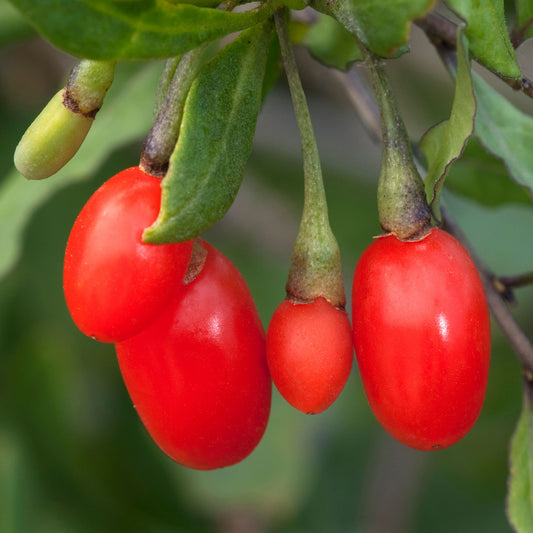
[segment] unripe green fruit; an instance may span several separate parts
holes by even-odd
[[[38,180],[51,176],[64,166],[76,153],[88,133],[94,118],[75,113],[63,105],[64,88],[54,96],[26,131],[15,150],[14,161],[16,167],[27,179]]]
[[[50,101],[24,134],[15,151],[14,162],[17,169],[28,179],[37,180],[46,178],[57,172],[75,155],[89,131],[95,116],[101,107],[106,93],[113,81],[116,61],[99,61],[83,59],[72,70],[66,87],[57,93]]]

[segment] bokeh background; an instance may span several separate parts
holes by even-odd
[[[16,242],[0,242],[0,254],[12,266],[0,280],[0,533],[87,533],[91,532],[356,533],[503,533],[511,530],[505,516],[509,442],[521,408],[520,364],[495,325],[490,380],[485,406],[474,429],[457,446],[434,453],[415,452],[395,442],[380,427],[369,410],[355,365],[349,382],[337,402],[327,412],[310,418],[290,408],[274,390],[271,419],[265,437],[251,456],[236,466],[213,472],[194,472],[172,462],[153,444],[133,409],[120,375],[113,347],[84,338],[71,321],[62,294],[62,262],[67,236],[77,214],[94,189],[123,168],[137,164],[143,137],[148,130],[161,64],[127,63],[118,65],[116,80],[81,152],[59,175],[37,184],[12,173],[14,147],[30,122],[65,81],[74,60],[38,38],[2,0],[0,4],[0,220],[22,226]],[[291,250],[301,214],[303,182],[298,134],[285,81],[281,79],[267,98],[257,128],[255,145],[238,198],[226,217],[204,236],[233,260],[249,284],[266,328],[270,316],[283,297]],[[380,153],[332,75],[302,51],[299,56],[321,154],[331,222],[341,248],[348,297],[356,259],[379,231],[375,199]],[[445,203],[491,270],[505,276],[532,269],[533,261],[533,210],[527,204],[488,208],[447,192]],[[454,95],[452,82],[421,32],[413,27],[411,52],[389,66],[411,138],[416,142],[433,123],[446,118]],[[521,288],[514,312],[528,334],[533,335],[533,291]],[[516,105],[533,115],[533,102],[494,82]],[[533,71],[527,64],[530,47],[520,51],[519,60],[531,78]],[[130,132],[117,142],[108,125]],[[1,204],[2,194],[15,200]]]

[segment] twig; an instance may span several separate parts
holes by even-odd
[[[510,304],[516,304],[516,300],[513,289],[527,286],[533,284],[533,271],[513,276],[504,276],[494,277],[493,282],[495,287],[506,302]]]
[[[528,285],[533,284],[533,272],[528,272],[513,276],[501,276],[496,280],[503,285],[507,289],[523,287]]]
[[[377,144],[381,142],[381,126],[379,118],[379,111],[375,99],[371,96],[365,83],[356,68],[353,68],[346,73],[335,69],[330,69],[331,74],[343,87],[351,103],[354,107],[357,113],[361,118],[362,123],[372,140]]]

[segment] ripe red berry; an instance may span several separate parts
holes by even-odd
[[[354,273],[352,300],[352,312],[354,343],[361,377],[369,404],[378,420],[389,433],[408,446],[423,450],[444,448],[457,442],[471,429],[481,411],[487,384],[490,354],[490,324],[487,304],[480,277],[469,255],[459,242],[442,230],[434,228],[428,236],[418,242],[403,242],[391,235],[376,239],[361,256]]]
[[[273,381],[280,393],[293,407],[307,414],[316,414],[325,410],[335,401],[347,382],[353,363],[353,348],[350,322],[345,311],[335,308],[325,298],[320,297],[310,303],[296,303],[286,300],[277,308],[271,319],[267,334],[267,358]]]
[[[161,192],[159,179],[133,167],[121,172],[103,184],[93,195],[82,209],[72,228],[66,248],[64,267],[64,292],[68,308],[75,323],[84,334],[104,342],[116,342],[133,336],[148,326],[169,302],[175,299],[180,289],[192,251],[192,241],[167,245],[149,245],[142,242],[142,231],[154,222],[159,212]]]
[[[271,398],[271,381],[266,362],[264,331],[249,289],[235,266],[222,254],[207,243],[202,242],[207,254],[203,267],[195,278],[184,286],[179,298],[163,312],[151,326],[136,336],[115,345],[123,378],[137,412],[150,435],[163,451],[176,461],[191,468],[206,470],[229,466],[242,460],[251,453],[263,436],[269,418]]]

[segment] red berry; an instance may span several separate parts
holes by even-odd
[[[487,304],[480,277],[469,255],[459,242],[443,230],[433,229],[428,236],[418,242],[402,242],[393,235],[377,238],[361,256],[354,273],[352,301],[352,314],[355,350],[361,376],[368,401],[376,417],[388,432],[406,445],[423,450],[444,448],[457,442],[471,429],[481,411],[488,379],[490,352],[490,324]]]
[[[266,362],[264,331],[249,289],[237,269],[223,254],[204,242],[208,257],[197,277],[184,286],[179,298],[161,314],[151,326],[137,336],[117,344],[116,348],[121,372],[132,401],[148,432],[163,451],[177,462],[192,468],[205,470],[223,467],[239,462],[252,452],[264,434],[270,413],[271,393],[271,381]]]
[[[325,410],[335,401],[347,382],[353,363],[353,349],[350,323],[346,312],[336,308],[323,298],[319,297],[311,303],[296,303],[286,300],[277,308],[271,319],[267,335],[267,358],[273,381],[282,396],[295,408],[305,413],[316,414]]]
[[[142,231],[154,222],[159,212],[161,192],[159,179],[133,167],[121,172],[103,184],[92,196],[81,211],[72,228],[66,249],[64,265],[64,291],[67,305],[74,321],[80,330],[87,335],[103,342],[116,342],[135,335],[148,326],[169,302],[175,299],[180,289],[192,251],[192,241],[166,245],[149,245],[142,242]]]

